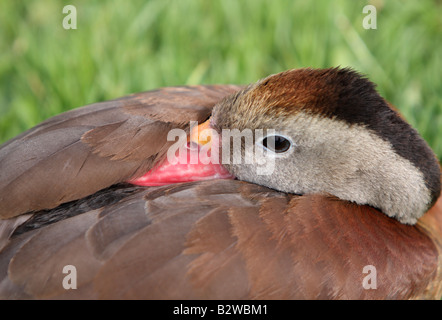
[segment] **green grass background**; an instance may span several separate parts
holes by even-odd
[[[365,74],[378,85],[379,92],[400,109],[409,122],[421,133],[442,160],[442,2],[429,0],[411,1],[341,1],[319,0],[312,1],[278,0],[180,0],[122,1],[74,0],[66,1],[44,0],[1,0],[0,5],[0,144],[51,116],[72,108],[162,86],[193,84],[233,83],[246,84],[268,75],[292,68],[310,67],[350,66]],[[377,30],[365,30],[361,24],[366,15],[361,11],[367,3],[377,7]],[[77,30],[63,29],[63,5],[72,4],[77,8]]]

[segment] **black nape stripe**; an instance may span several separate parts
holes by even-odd
[[[336,103],[330,106],[324,111],[330,115],[345,121],[350,124],[358,124],[363,125],[384,140],[388,141],[396,152],[402,157],[408,160],[423,173],[426,186],[430,190],[433,202],[432,205],[436,201],[441,191],[440,170],[439,164],[435,155],[428,145],[418,132],[399,116],[378,93],[376,90],[376,85],[355,71],[347,68],[345,69],[329,69],[331,74],[326,77],[328,86],[333,86],[337,93],[338,93]]]

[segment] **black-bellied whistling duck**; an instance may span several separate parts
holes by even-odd
[[[440,197],[440,169],[437,159],[425,142],[376,91],[373,83],[350,69],[328,69],[297,69],[270,76],[254,84],[244,87],[226,85],[165,88],[79,108],[49,119],[6,143],[0,149],[0,252],[0,298],[169,299],[373,299],[442,298],[442,201]],[[190,136],[179,143],[190,150],[186,157],[205,149],[206,155],[220,160],[227,152],[229,159],[218,164],[178,163],[175,167],[167,152],[181,140],[167,136],[174,129],[182,129]],[[239,146],[240,161],[234,161],[234,138],[222,139],[235,130],[240,133],[253,132],[251,143],[245,136]],[[66,265],[75,267],[77,288],[63,286]],[[212,128],[211,138],[201,137],[202,128]],[[270,172],[256,171],[272,164]],[[203,124],[199,127],[190,126],[192,120]],[[254,155],[244,162],[247,154]]]

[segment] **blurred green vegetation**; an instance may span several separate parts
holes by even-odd
[[[277,0],[155,0],[123,1],[75,0],[67,1],[45,0],[1,0],[0,5],[0,143],[53,115],[72,108],[162,86],[190,84],[235,83],[244,84],[283,70],[308,66],[314,67],[349,66],[365,74],[378,85],[379,92],[397,107],[430,144],[441,160],[442,153],[442,84],[440,80],[442,68],[442,1],[340,1],[318,0],[313,1]],[[361,9],[369,3],[377,7],[377,30],[365,30],[361,24],[365,16]],[[63,29],[63,5],[72,4],[77,8],[77,30]]]

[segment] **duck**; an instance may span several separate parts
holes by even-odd
[[[438,159],[423,138],[376,89],[376,85],[365,76],[350,68],[337,67],[324,69],[300,68],[274,74],[249,85],[206,85],[165,87],[71,110],[50,118],[0,146],[0,299],[276,299],[440,299],[442,295],[442,222],[441,173]]]

